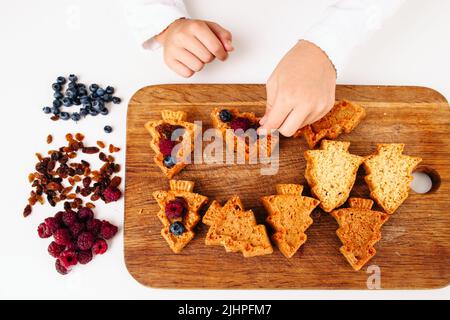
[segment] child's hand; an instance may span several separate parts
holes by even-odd
[[[203,68],[205,64],[211,62],[216,58],[224,62],[228,56],[228,52],[233,50],[231,33],[215,23],[206,21],[185,19],[179,19],[174,22],[163,32],[154,38],[164,46],[164,59],[166,64],[174,71],[178,74],[184,77],[189,77]]]
[[[292,136],[299,128],[312,123],[318,120],[322,117],[333,107],[335,99],[336,75],[335,68],[325,53],[319,48],[310,42],[304,41],[299,41],[283,58],[277,66],[267,82],[266,88],[267,94],[267,102],[266,115],[260,120],[261,129],[278,129],[281,134],[285,136]]]

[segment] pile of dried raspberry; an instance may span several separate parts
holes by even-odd
[[[83,207],[76,211],[69,209],[57,213],[52,217],[48,217],[39,225],[37,230],[40,238],[48,238],[53,236],[53,240],[48,247],[48,252],[52,257],[56,258],[55,267],[60,274],[67,274],[71,269],[71,267],[79,263],[86,264],[90,262],[94,255],[102,254],[107,251],[108,246],[106,241],[112,238],[117,233],[118,227],[105,220],[102,221],[94,218],[94,212],[89,208]]]

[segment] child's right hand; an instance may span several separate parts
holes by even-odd
[[[164,59],[169,68],[184,77],[189,77],[203,68],[205,64],[211,62],[216,58],[224,62],[228,56],[228,52],[233,51],[232,40],[232,36],[230,32],[215,23],[207,21],[186,19],[180,19],[175,21],[162,33],[155,37],[156,41],[160,42],[164,49]]]

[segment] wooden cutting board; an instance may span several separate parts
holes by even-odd
[[[227,253],[222,246],[205,246],[203,241],[208,228],[199,222],[196,236],[181,254],[174,254],[160,235],[161,224],[156,216],[158,207],[152,196],[152,191],[168,189],[168,181],[153,161],[154,152],[149,147],[150,136],[144,128],[145,121],[160,118],[160,111],[164,109],[187,111],[189,121],[202,120],[205,129],[211,126],[209,115],[213,107],[232,106],[262,115],[265,107],[265,87],[261,85],[165,85],[145,87],[137,92],[129,103],[127,129],[126,182],[124,241],[126,266],[133,277],[146,286],[168,288],[195,288],[358,289],[366,289],[368,277],[367,267],[373,265],[380,267],[381,289],[426,289],[447,286],[450,281],[450,151],[450,108],[444,97],[436,91],[421,87],[337,86],[337,99],[349,99],[367,108],[367,118],[350,134],[342,135],[339,139],[351,142],[350,152],[362,156],[373,153],[376,143],[406,143],[405,154],[423,157],[423,161],[417,170],[426,172],[433,178],[433,188],[428,194],[417,194],[411,191],[409,197],[382,229],[382,239],[376,246],[377,254],[361,271],[355,272],[339,252],[340,242],[335,233],[337,225],[332,217],[318,209],[312,213],[314,224],[307,230],[308,240],[292,259],[286,259],[275,247],[272,255],[244,259],[241,253]],[[259,200],[260,196],[274,194],[276,183],[306,183],[304,176],[305,162],[302,152],[308,148],[304,140],[282,138],[280,142],[280,166],[278,174],[270,176],[260,176],[260,168],[264,165],[190,165],[175,178],[195,181],[194,191],[223,202],[235,194],[239,195],[247,209],[252,209],[260,223],[264,221],[266,214]],[[363,180],[364,172],[361,168],[351,196],[368,197],[369,193]]]

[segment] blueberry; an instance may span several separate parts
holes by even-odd
[[[78,83],[77,86],[78,89],[85,89],[86,91],[86,85],[82,83]]]
[[[104,102],[101,100],[96,100],[92,103],[92,107],[96,110],[99,111],[104,108]]]
[[[52,109],[51,107],[51,112],[55,115],[59,115],[60,113],[60,109],[57,107],[53,107]]]
[[[177,221],[173,223],[172,223],[169,228],[170,231],[173,235],[178,236],[182,235],[186,230],[185,226],[181,223],[182,222]]]
[[[71,118],[72,120],[77,122],[78,121],[82,118],[81,117],[79,113],[75,112],[71,115]]]
[[[70,114],[67,112],[61,112],[60,117],[62,120],[69,120],[70,118]]]
[[[111,95],[106,93],[106,95],[105,93],[102,97],[103,101],[107,102],[111,102],[112,101],[112,97]]]
[[[114,88],[110,86],[107,86],[105,90],[107,94],[113,94],[114,92]]]
[[[92,105],[91,101],[89,100],[83,100],[81,101],[83,106],[86,107],[91,107]]]
[[[113,97],[112,100],[113,103],[116,104],[120,104],[121,103],[121,99],[118,97]]]
[[[58,83],[53,83],[52,85],[52,89],[55,91],[60,91],[62,88],[60,84]]]
[[[104,107],[104,108],[101,109],[100,112],[102,115],[108,115],[109,111],[108,109]]]
[[[68,80],[72,82],[76,82],[78,79],[76,75],[72,74],[70,74],[68,78]]]
[[[219,118],[220,118],[222,122],[229,122],[231,121],[233,117],[232,113],[228,110],[226,109],[224,109],[219,112]]]
[[[53,97],[56,99],[61,99],[63,98],[63,94],[59,91],[55,91]]]
[[[175,159],[171,156],[166,156],[165,158],[164,156],[163,162],[164,166],[170,169],[170,168],[174,167],[176,163]]]
[[[57,77],[56,82],[61,85],[65,84],[66,82],[66,78],[62,76],[58,76],[60,77]]]
[[[84,88],[80,88],[79,86],[78,90],[78,94],[81,98],[81,96],[86,96],[87,94],[87,90]]]
[[[90,97],[86,94],[86,95],[79,96],[81,97],[79,98],[81,102],[86,101],[90,101]]]
[[[92,93],[96,92],[96,90],[100,87],[96,84],[91,84],[89,87],[89,89]]]
[[[73,105],[73,100],[67,97],[64,97],[62,100],[62,102],[65,107],[69,107]]]
[[[62,103],[61,100],[53,100],[53,106],[57,108],[61,107]]]
[[[67,89],[65,93],[67,97],[72,99],[76,97],[77,95],[77,90],[74,88],[70,88],[68,89]]]
[[[103,96],[105,94],[105,90],[102,88],[98,88],[95,92],[97,96]]]
[[[74,82],[69,82],[68,87],[70,89],[77,89],[77,84]]]
[[[81,102],[79,98],[74,98],[73,101],[73,105],[77,105],[77,106],[81,105]]]
[[[111,133],[113,130],[111,126],[107,125],[104,127],[104,131],[107,133]]]
[[[93,108],[89,108],[89,114],[93,116],[97,116],[99,112]]]
[[[84,117],[89,114],[89,111],[85,108],[80,108],[79,112],[81,116],[85,116]]]
[[[53,110],[49,107],[47,106],[43,108],[43,112],[46,114],[50,114],[52,111]]]

